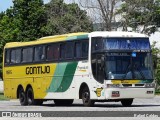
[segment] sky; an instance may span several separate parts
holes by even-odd
[[[9,7],[13,5],[12,0],[0,0],[0,12],[4,11],[8,8],[11,8]],[[156,45],[159,49],[160,47],[160,32],[156,32],[150,36],[150,40],[152,44],[153,41],[158,41],[157,45]],[[66,3],[69,3],[73,0],[65,0]],[[51,0],[44,0],[44,3],[46,3],[50,1]]]
[[[0,12],[4,11],[8,8],[11,8],[9,7],[13,5],[12,0],[0,0]]]
[[[10,8],[10,6],[13,6],[12,0],[0,0],[0,12],[4,11],[8,8]],[[50,1],[51,0],[44,0],[44,3],[46,3]]]

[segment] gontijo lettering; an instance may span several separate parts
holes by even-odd
[[[32,74],[46,74],[50,73],[50,66],[37,66],[33,67],[26,67],[26,73],[27,75]]]

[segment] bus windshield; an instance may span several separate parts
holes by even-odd
[[[106,79],[136,79],[134,80],[139,79],[141,80],[146,79],[153,79],[152,68],[151,58],[151,54],[146,52],[129,52],[127,53],[106,53],[105,63],[105,67]]]

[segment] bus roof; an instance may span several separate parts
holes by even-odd
[[[79,39],[84,39],[88,38],[88,33],[84,32],[76,32],[78,33],[73,33],[58,35],[51,36],[45,37],[43,37],[34,41],[24,42],[14,42],[6,43],[5,48],[19,47],[23,46],[27,46],[40,44],[47,43],[62,41],[72,40]]]
[[[97,31],[89,33],[89,37],[144,37],[142,38],[147,37],[149,37],[147,35],[133,32],[129,32],[115,31]]]
[[[142,38],[147,37],[149,36],[142,34],[133,32],[129,32],[113,31],[96,31],[94,32],[89,33],[85,32],[69,33],[70,34],[55,35],[53,36],[43,37],[34,41],[24,42],[14,42],[6,43],[5,48],[19,47],[24,46],[28,46],[40,44],[55,42],[62,41],[72,40],[81,39],[85,39],[89,37],[87,36],[92,37],[144,37]]]

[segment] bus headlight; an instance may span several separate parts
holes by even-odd
[[[155,88],[155,83],[146,83],[145,86],[147,88]]]
[[[120,86],[120,84],[107,84],[107,88],[119,88]]]

